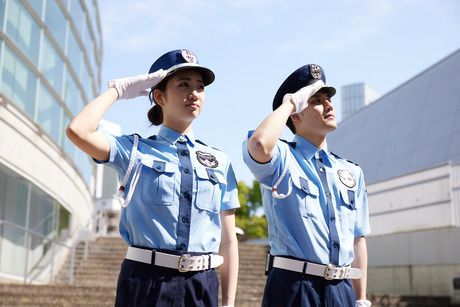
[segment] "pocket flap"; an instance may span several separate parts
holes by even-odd
[[[203,180],[209,180],[213,182],[215,184],[219,183],[224,184],[226,184],[226,179],[223,173],[221,173],[218,169],[206,168],[197,167],[195,170],[197,177]]]
[[[340,192],[342,200],[347,206],[353,209],[357,208],[356,207],[355,191],[350,189],[340,189]]]
[[[299,189],[305,192],[306,194],[311,195],[317,197],[319,194],[319,190],[317,186],[312,183],[312,182],[301,176],[292,175],[292,181],[295,186]]]
[[[177,171],[177,166],[173,163],[156,159],[152,159],[144,158],[141,161],[142,164],[160,173],[174,173],[176,169]]]

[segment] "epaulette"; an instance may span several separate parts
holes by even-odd
[[[222,151],[221,150],[211,146],[209,146],[205,143],[200,140],[196,139],[195,141],[200,144],[205,146],[210,147],[218,151]]]
[[[295,149],[296,145],[296,142],[290,142],[286,140],[282,139],[278,139],[281,141],[288,144],[290,146]]]
[[[332,155],[339,159],[345,160],[350,163],[355,164],[353,165],[359,166],[358,164],[350,160],[343,158],[336,154],[332,152],[330,152]]]

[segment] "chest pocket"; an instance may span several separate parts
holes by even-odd
[[[319,189],[312,181],[308,180],[305,176],[301,175],[295,175],[291,178],[296,191],[292,191],[303,199],[301,203],[301,207],[299,209],[301,214],[305,217],[314,218],[320,214],[321,214],[321,209],[319,205],[317,200],[319,195]]]
[[[354,230],[356,218],[356,211],[357,207],[356,200],[356,193],[354,190],[345,188],[340,188],[340,204],[339,202],[340,219],[342,226],[344,230],[348,229],[352,233]]]
[[[195,167],[196,181],[196,189],[195,206],[199,209],[214,213],[219,213],[221,201],[222,189],[226,184],[226,178],[223,173],[219,169],[215,169],[200,167]]]
[[[142,182],[140,183],[142,188],[141,193],[141,198],[143,202],[147,204],[164,205],[172,205],[177,199],[177,188],[175,172],[179,167],[173,163],[166,161],[145,159],[141,160],[142,166],[142,171],[140,179]]]

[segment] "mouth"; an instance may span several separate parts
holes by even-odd
[[[326,114],[324,117],[325,120],[330,120],[334,119],[335,121],[335,115],[333,114]]]
[[[196,103],[189,103],[185,105],[187,106],[185,107],[188,107],[194,109],[199,109],[200,107],[200,105]]]

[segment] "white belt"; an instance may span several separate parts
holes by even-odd
[[[200,271],[218,267],[223,263],[224,259],[221,255],[209,254],[194,256],[189,254],[179,255],[175,255],[162,252],[139,248],[129,246],[127,252],[126,259],[168,268],[176,269],[181,272],[196,271]],[[152,255],[154,252],[154,263],[152,263]]]
[[[291,271],[317,276],[323,277],[328,280],[339,279],[361,279],[364,275],[364,271],[356,268],[352,268],[349,266],[339,267],[341,266],[335,266],[331,264],[325,265],[317,264],[305,261],[298,260],[275,256],[270,256],[273,257],[273,262],[272,267],[278,268]]]

